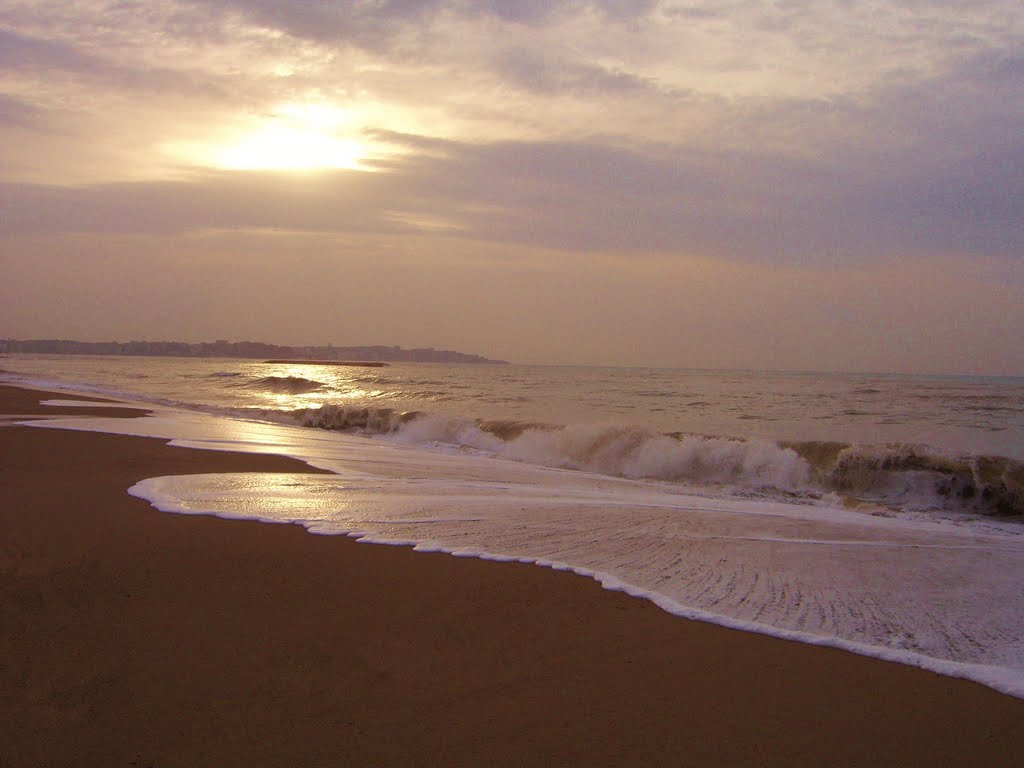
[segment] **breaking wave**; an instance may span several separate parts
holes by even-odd
[[[1024,463],[1003,457],[991,456],[958,456],[936,453],[922,446],[910,444],[866,445],[849,445],[841,443],[795,443],[790,446],[807,459],[813,470],[816,483],[827,490],[840,493],[846,500],[857,500],[910,511],[941,510],[1004,517],[1024,515]]]
[[[600,425],[560,425],[511,420],[474,420],[413,411],[329,404],[320,407],[262,414],[267,418],[296,422],[304,426],[368,435],[387,435],[402,443],[446,449],[475,451],[547,467],[578,470],[628,478],[713,487],[723,492],[765,494],[812,502],[832,493],[846,506],[905,512],[935,511],[1004,517],[1024,515],[1024,464],[1004,457],[943,455],[914,444],[860,445],[837,442],[788,442],[680,433],[665,434],[643,427]]]
[[[411,421],[420,415],[416,412],[401,412],[388,408],[372,408],[357,406],[326,404],[319,408],[306,408],[288,412],[291,418],[303,426],[348,432],[357,432],[365,434],[389,434],[398,430],[402,425]]]
[[[557,425],[509,420],[480,421],[382,408],[329,405],[290,412],[290,418],[304,426],[371,435],[390,435],[404,443],[480,451],[530,464],[587,471],[635,479],[736,486],[748,490],[775,490],[793,494],[807,491],[811,474],[807,462],[794,451],[771,442],[694,435],[671,437],[642,427]]]
[[[322,390],[325,385],[321,382],[294,376],[266,376],[244,383],[245,387],[262,391],[280,394],[306,394]]]

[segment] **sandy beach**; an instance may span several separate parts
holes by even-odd
[[[312,535],[295,526],[163,514],[125,492],[139,479],[161,475],[245,471],[306,472],[310,468],[292,459],[182,449],[157,440],[3,425],[0,438],[0,764],[6,766],[116,766],[545,765],[1024,765],[1024,702],[976,684],[846,653],[678,619],[643,601],[603,590],[593,580],[531,566],[480,561]],[[135,410],[40,407],[49,394],[0,385],[0,414],[140,415]]]

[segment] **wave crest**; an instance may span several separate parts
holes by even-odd
[[[855,445],[839,442],[783,442],[680,433],[663,434],[643,427],[599,425],[558,425],[511,420],[479,420],[389,409],[330,404],[289,412],[290,418],[303,426],[373,435],[387,435],[406,444],[479,451],[526,463],[628,478],[720,487],[726,491],[779,493],[813,500],[831,492],[848,501],[908,511],[936,510],[993,516],[1024,516],[1024,463],[1001,457],[957,457],[941,455],[916,445]]]
[[[306,394],[322,390],[325,385],[321,382],[295,376],[276,376],[270,375],[245,383],[247,387],[264,391],[281,394]]]
[[[395,435],[402,442],[419,445],[443,445],[476,450],[526,463],[631,478],[707,484],[732,484],[747,489],[778,490],[795,493],[806,490],[811,475],[809,463],[792,450],[767,441],[745,440],[699,436],[670,437],[639,427],[601,426],[561,426],[511,421],[478,421],[421,413],[400,414],[384,409],[331,409],[328,414],[302,416],[303,422],[333,428]]]
[[[419,414],[415,412],[399,412],[389,408],[370,408],[357,406],[326,404],[319,408],[300,409],[291,413],[292,418],[303,426],[340,431],[357,431],[369,434],[388,434],[396,431],[404,424],[416,418]]]
[[[650,479],[667,481],[738,485],[744,488],[799,492],[807,489],[811,474],[809,464],[794,451],[771,442],[691,435],[676,438],[638,427],[610,427],[570,426],[554,431],[529,430],[508,444],[504,454],[520,460],[551,466],[584,470],[636,479]]]
[[[935,453],[922,446],[910,444],[854,445],[839,443],[800,443],[792,446],[811,463],[815,478],[826,490],[837,492],[849,498],[905,509],[937,509],[997,516],[1024,515],[1024,464],[1008,458],[989,456],[952,456]]]

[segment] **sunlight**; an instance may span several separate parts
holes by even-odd
[[[351,136],[359,132],[347,111],[326,103],[286,103],[277,106],[267,114],[248,120],[212,144],[175,144],[164,147],[172,153],[203,165],[232,170],[285,170],[304,171],[320,169],[364,169],[359,162],[369,153],[367,145]]]
[[[257,133],[249,136],[213,155],[215,164],[220,167],[235,170],[265,170],[276,169],[309,170],[319,168],[344,168],[353,169],[359,167],[358,161],[361,155],[361,147],[355,142],[317,133],[313,131],[287,126],[273,125]]]

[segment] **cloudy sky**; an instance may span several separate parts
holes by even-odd
[[[352,2],[253,0],[0,0],[0,338],[255,339],[278,343],[391,344],[446,347],[524,362],[705,367],[1024,374],[1024,6],[1017,0],[637,0],[356,0]]]

